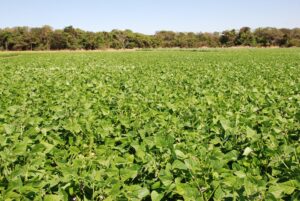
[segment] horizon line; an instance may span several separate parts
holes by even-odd
[[[253,27],[248,26],[244,26],[237,28],[228,28],[221,31],[178,31],[167,29],[156,30],[153,34],[138,31],[132,30],[134,29],[126,28],[124,29],[114,28],[109,31],[105,30],[99,30],[97,31],[93,30],[89,30],[71,25],[67,25],[62,28],[60,28],[54,27],[48,24],[45,24],[40,26],[20,25],[14,26],[0,27],[0,30],[10,29],[19,28],[25,28],[25,27],[30,29],[37,28],[49,27],[53,30],[62,30],[65,28],[69,27],[73,27],[74,29],[78,29],[87,32],[91,32],[95,33],[102,32],[111,32],[115,30],[118,31],[132,31],[133,33],[137,33],[145,35],[154,35],[159,32],[164,32],[185,33],[221,33],[225,31],[229,31],[233,30],[237,31],[245,27],[251,28],[249,29],[252,31],[254,31],[258,29],[265,29],[267,28],[274,29],[272,28],[280,30],[281,29],[287,29],[289,30],[300,29],[300,27],[295,27],[291,28],[285,27],[267,26]]]

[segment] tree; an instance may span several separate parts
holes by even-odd
[[[41,44],[40,45],[40,49],[45,50],[50,50],[50,45],[51,35],[53,31],[51,26],[46,25],[44,26],[40,29],[40,40]]]
[[[79,44],[78,35],[77,30],[72,26],[68,26],[63,29],[63,30],[65,37],[67,41],[67,49],[69,49],[74,50],[79,49],[81,48]]]
[[[50,48],[53,50],[60,50],[67,49],[68,47],[68,43],[66,34],[61,30],[55,30],[51,35],[50,44]]]
[[[155,48],[159,47],[168,48],[176,47],[185,48],[212,47],[222,47],[241,46],[274,46],[287,47],[300,46],[300,28],[290,29],[280,29],[267,27],[265,28],[259,28],[253,31],[248,27],[242,27],[237,33],[234,29],[222,32],[221,34],[217,32],[213,33],[203,33],[163,31],[156,32],[153,36],[134,32],[130,30],[113,30],[110,32],[89,32],[76,28],[72,26],[68,26],[61,30],[53,30],[50,26],[46,26],[33,28],[25,27],[19,27],[0,29],[0,50],[51,50],[70,49],[74,50],[79,49],[93,50],[98,49],[113,48],[117,49],[146,48]]]
[[[220,36],[220,42],[222,46],[225,46],[230,47],[235,45],[235,41],[237,36],[236,33],[237,32],[233,29],[229,31],[225,31],[221,33],[223,34]]]
[[[98,48],[101,49],[109,48],[111,47],[112,37],[110,33],[108,32],[99,32],[97,33],[96,34],[96,39],[98,44]]]
[[[2,30],[0,37],[1,42],[2,46],[3,44],[2,49],[7,50],[11,50],[10,45],[11,40],[12,42],[12,31],[9,29],[6,29]]]
[[[267,27],[268,28],[259,28],[254,31],[254,35],[258,44],[262,46],[276,46],[280,45],[280,41],[281,41],[284,35],[279,29]]]
[[[254,46],[256,43],[255,39],[251,31],[250,27],[244,27],[240,29],[238,34],[237,35],[235,42],[235,45],[252,46]]]
[[[290,37],[288,42],[288,46],[291,47],[300,47],[300,28],[294,28],[296,29],[292,29],[290,32]]]
[[[126,37],[127,39],[126,33],[120,30],[115,29],[111,31],[112,40],[111,47],[117,49],[124,49],[126,46]]]
[[[175,44],[176,33],[172,31],[159,31],[161,32],[156,32],[155,37],[160,43],[161,45],[161,47],[173,47],[177,46]]]
[[[218,47],[220,46],[220,42],[219,40],[220,36],[218,32],[214,32],[216,33],[200,33],[197,35],[198,39],[198,47]]]
[[[88,32],[84,33],[80,43],[81,43],[81,47],[87,50],[94,50],[99,48],[99,44],[97,36],[97,34],[92,32]]]

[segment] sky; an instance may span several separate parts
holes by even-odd
[[[300,0],[0,0],[0,28],[19,26],[26,26],[35,27],[45,25],[49,25],[56,29],[60,29],[70,25],[88,31],[110,31],[113,29],[130,29],[136,32],[148,34],[152,34],[160,30],[167,30],[187,32],[208,32],[221,31],[231,29],[238,29],[244,26],[248,26],[252,28],[263,27],[291,28],[300,27]]]

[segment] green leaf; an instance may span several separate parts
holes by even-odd
[[[49,153],[54,147],[55,146],[44,141],[42,141],[41,144],[46,148],[44,152],[47,153]]]
[[[120,171],[120,175],[123,181],[127,181],[125,180],[132,178],[130,179],[134,179],[138,174],[138,171],[139,167],[137,166],[132,166],[134,167],[126,168],[122,168]]]
[[[253,150],[249,147],[246,147],[243,153],[244,156],[248,156]]]
[[[258,186],[257,184],[252,182],[252,181],[249,180],[251,179],[247,179],[244,181],[245,191],[246,195],[249,196],[250,196],[257,193],[258,191]]]
[[[5,146],[6,144],[6,137],[2,135],[0,135],[0,144],[1,146]]]
[[[162,182],[159,181],[155,182],[155,183],[151,185],[151,189],[157,189],[161,187],[161,183]]]
[[[143,189],[138,190],[138,198],[142,199],[151,193],[149,191],[148,189],[144,187],[145,188],[141,188]]]
[[[44,200],[45,201],[60,201],[63,199],[58,195],[45,195]]]
[[[20,142],[16,144],[14,148],[13,153],[17,155],[24,155],[26,152],[27,146],[27,142]]]
[[[247,175],[243,172],[241,171],[237,171],[233,173],[240,178],[245,178],[246,176]]]
[[[179,150],[175,150],[175,153],[178,158],[183,159],[187,158],[187,157],[183,152]]]
[[[176,191],[179,195],[183,196],[184,200],[189,201],[199,200],[200,196],[200,194],[199,190],[195,187],[188,184],[182,183],[181,183],[177,181],[176,184]]]
[[[223,197],[224,199],[224,192],[223,192],[221,187],[219,186],[218,186],[214,193],[214,200],[222,200]]]
[[[227,130],[231,129],[230,122],[229,120],[222,118],[221,117],[220,122],[224,130],[227,131]]]
[[[165,196],[162,194],[160,194],[156,191],[152,191],[151,194],[151,200],[154,201],[159,201]]]
[[[159,178],[163,184],[163,185],[167,187],[173,183],[173,176],[169,171],[165,170],[161,170],[159,174]]]
[[[274,198],[281,198],[283,194],[287,194],[289,195],[293,193],[296,189],[300,187],[298,182],[295,180],[291,180],[286,182],[280,183],[278,183],[274,185],[270,186],[269,191],[271,193],[276,197]]]
[[[5,132],[8,134],[12,134],[15,130],[15,126],[11,124],[5,124],[4,127]]]
[[[178,160],[175,160],[172,165],[172,169],[176,169],[187,170],[188,169],[186,165],[182,162]]]
[[[67,122],[68,123],[64,125],[63,128],[71,132],[76,134],[77,132],[78,134],[81,130],[81,126],[77,123],[78,122],[74,120],[70,120]]]
[[[246,133],[247,137],[254,140],[258,140],[258,136],[255,130],[251,129],[252,128],[247,127]]]

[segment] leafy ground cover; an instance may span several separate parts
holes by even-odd
[[[81,52],[67,53],[20,53],[14,57],[1,52],[0,61],[0,200],[6,200],[134,200],[188,200],[298,200],[300,195],[300,148],[299,144],[300,126],[300,49],[242,49],[234,50],[200,51]]]

